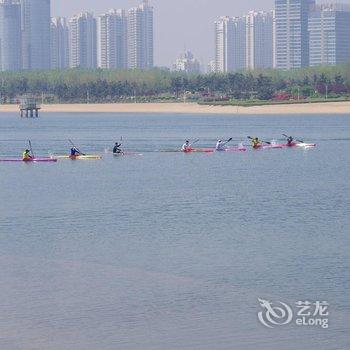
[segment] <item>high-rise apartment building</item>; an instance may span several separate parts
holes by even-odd
[[[224,17],[220,17],[215,23],[215,71],[219,73],[224,73],[229,72],[233,70],[233,18],[226,16]]]
[[[96,20],[91,13],[84,12],[72,17],[69,21],[69,55],[70,67],[74,68],[77,67],[89,69],[95,69],[97,66],[97,33]]]
[[[127,69],[127,18],[124,10],[111,10],[107,13],[99,16],[98,21],[98,66],[105,69]]]
[[[50,0],[21,0],[22,12],[22,48],[23,68],[28,70],[45,69],[50,69],[50,24],[51,20],[50,13]]]
[[[219,20],[215,22],[215,46],[216,54],[215,52],[216,71],[223,73],[245,69],[246,65],[246,21],[244,17],[221,17]]]
[[[128,26],[127,24],[128,39],[127,43],[128,47],[128,69],[148,69],[153,67],[154,63],[153,54],[154,56],[153,29],[153,7],[149,6],[148,0],[144,0],[142,4],[135,8],[131,8],[128,12]]]
[[[17,71],[22,68],[21,47],[21,7],[19,1],[9,0],[2,0],[0,3],[0,71]]]
[[[309,23],[310,51],[310,66],[323,65],[335,65],[344,63],[350,61],[350,5],[334,4],[316,6],[310,14]]]
[[[274,41],[273,28],[274,15],[273,12],[257,12],[251,11],[246,17],[246,23],[247,27],[246,34],[246,65],[247,69],[266,68],[273,68],[273,63],[274,48],[273,41]]]
[[[275,56],[276,54],[275,61],[276,68],[285,70],[309,66],[309,47],[308,20],[311,6],[315,5],[315,0],[275,0]]]
[[[246,69],[246,62],[247,40],[246,42],[247,34],[246,17],[234,17],[233,20],[233,71],[243,70]]]
[[[65,18],[52,18],[51,21],[51,69],[64,69],[69,67],[69,34],[67,22]]]

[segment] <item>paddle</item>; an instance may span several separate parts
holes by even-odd
[[[233,139],[234,138],[229,138],[228,140],[223,143],[225,145],[232,141]]]
[[[80,149],[78,149],[72,141],[72,140],[69,139],[69,141],[74,148],[82,155],[86,155],[86,154],[81,152]]]
[[[193,147],[191,146],[200,141],[199,139],[198,139],[189,144],[189,147]]]
[[[271,145],[271,142],[266,141],[262,140],[261,139],[262,142],[267,144]],[[251,140],[253,140],[255,139],[249,136],[247,138]]]
[[[285,137],[288,139],[290,137],[288,135],[284,134],[281,135]],[[304,141],[300,140],[296,140],[297,142],[304,143]]]
[[[32,158],[36,158],[35,157],[32,146],[30,139],[28,142],[29,142],[30,151],[31,151]]]

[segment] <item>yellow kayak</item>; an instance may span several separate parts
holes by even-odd
[[[102,156],[98,155],[77,155],[73,156],[69,155],[63,155],[61,156],[55,156],[55,158],[59,159],[63,159],[80,160],[101,160],[102,158]]]

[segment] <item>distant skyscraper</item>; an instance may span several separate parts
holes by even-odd
[[[199,62],[190,51],[186,51],[177,59],[173,65],[173,70],[178,71],[182,71],[188,73],[199,73],[200,71],[200,64]]]
[[[223,73],[233,71],[233,18],[225,16],[227,17],[220,17],[215,23],[215,68],[216,72]]]
[[[276,68],[285,70],[290,69],[304,67],[309,65],[309,47],[308,24],[308,20],[311,6],[315,4],[315,0],[275,0],[275,38],[276,42],[275,46],[276,54],[275,60]]]
[[[133,69],[148,69],[153,67],[154,44],[153,43],[153,7],[149,6],[148,0],[144,0],[140,6],[131,9],[128,12],[128,68]]]
[[[332,4],[327,5],[320,5],[314,8],[310,15],[309,22],[310,50],[310,66],[323,65],[335,65],[344,63],[350,61],[350,5]]]
[[[273,50],[274,52],[273,43],[274,38],[273,35],[273,12],[250,12],[246,17],[247,31],[246,62],[246,66],[248,69],[265,68],[273,68]]]
[[[247,40],[246,42],[247,34],[246,21],[246,17],[234,17],[233,20],[233,69],[234,71],[246,69],[246,60]]]
[[[95,69],[97,66],[97,35],[96,20],[93,16],[93,14],[85,12],[86,13],[81,13],[73,17],[69,20],[69,44],[70,66],[73,68],[78,67],[90,69]]]
[[[217,21],[215,23],[215,42],[216,52],[215,56],[216,66],[216,71],[224,73],[240,70],[246,68],[246,21],[244,17],[237,17],[233,18],[229,17],[222,17]]]
[[[22,10],[22,46],[23,68],[28,70],[43,69],[50,69],[50,0],[21,0]]]
[[[17,71],[22,68],[21,45],[21,8],[19,3],[11,0],[2,0],[0,3],[0,71]]]
[[[107,13],[99,16],[98,23],[98,66],[105,69],[127,69],[127,20],[124,10],[111,10]]]
[[[59,18],[52,18],[51,23],[51,69],[64,69],[69,67],[69,38],[68,27],[66,19],[58,17]]]

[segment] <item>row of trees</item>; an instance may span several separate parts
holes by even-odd
[[[148,71],[120,71],[98,70],[92,71],[76,69],[61,71],[48,71],[5,73],[0,73],[0,86],[1,102],[5,103],[24,95],[44,96],[48,102],[110,102],[134,99],[175,99],[186,95],[196,99],[213,100],[236,99],[240,100],[255,99],[265,100],[278,99],[304,98],[327,95],[342,96],[350,93],[350,64],[344,66],[311,68],[285,72],[273,70],[222,74],[193,74],[175,73],[162,69],[156,69]]]

